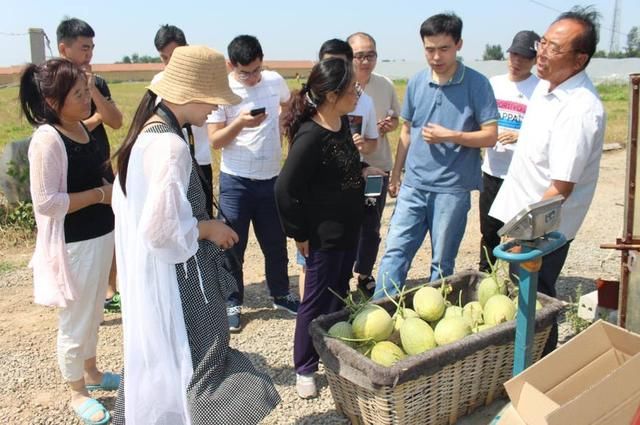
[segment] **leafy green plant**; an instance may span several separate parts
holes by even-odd
[[[13,177],[16,182],[21,184],[29,182],[29,169],[28,165],[21,166],[13,160],[8,161],[7,176]],[[25,160],[24,163],[28,164]]]
[[[32,202],[23,202],[21,201],[16,204],[4,207],[0,210],[2,213],[0,216],[0,226],[5,227],[15,227],[26,230],[33,231],[36,226]]]

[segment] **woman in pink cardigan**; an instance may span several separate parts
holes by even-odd
[[[85,74],[81,69],[64,59],[52,59],[40,65],[28,64],[21,78],[19,95],[22,109],[27,120],[37,128],[32,137],[28,153],[30,166],[30,187],[38,231],[35,251],[31,263],[33,270],[35,303],[59,307],[59,325],[57,345],[57,354],[60,370],[71,391],[71,408],[87,424],[107,424],[111,415],[101,403],[89,396],[89,390],[116,390],[119,384],[119,375],[99,371],[96,366],[96,353],[98,328],[103,316],[103,304],[114,247],[114,217],[110,205],[113,174],[109,161],[109,146],[92,138],[82,121],[89,116],[91,99]]]

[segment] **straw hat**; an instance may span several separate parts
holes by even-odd
[[[182,105],[190,102],[212,104],[238,104],[242,99],[232,92],[229,86],[224,56],[219,52],[204,46],[182,46],[175,49],[161,79],[147,88],[157,95],[170,102]]]

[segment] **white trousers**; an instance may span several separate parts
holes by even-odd
[[[63,377],[67,382],[80,380],[84,374],[84,361],[96,356],[99,326],[103,318],[103,309],[105,297],[114,250],[114,233],[111,232],[103,236],[88,240],[66,244],[68,255],[71,276],[77,292],[77,299],[68,303],[67,307],[59,310],[59,322],[57,344],[57,354],[59,367]]]

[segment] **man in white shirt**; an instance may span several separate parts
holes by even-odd
[[[358,274],[358,287],[368,295],[372,295],[376,284],[372,271],[376,260],[381,239],[380,234],[381,219],[386,202],[390,171],[393,167],[393,160],[387,134],[395,130],[399,123],[400,107],[394,85],[390,79],[374,72],[377,61],[377,50],[376,43],[372,36],[363,32],[358,32],[348,36],[347,41],[353,50],[354,60],[354,66],[357,80],[364,92],[373,99],[377,127],[379,136],[375,150],[362,154],[364,161],[384,171],[382,193],[373,205],[367,205],[361,231],[354,271]]]
[[[596,90],[585,71],[597,45],[597,13],[590,8],[575,7],[572,11],[561,14],[551,25],[536,46],[537,54],[537,73],[541,80],[533,93],[520,132],[517,149],[504,182],[488,214],[504,222],[511,219],[523,208],[532,203],[561,194],[565,199],[562,208],[559,231],[565,235],[568,242],[558,250],[543,257],[541,269],[538,274],[538,291],[556,297],[555,284],[566,259],[570,245],[583,221],[594,194],[598,177],[605,127],[605,112]],[[557,344],[557,324],[553,329],[544,351],[548,354]]]
[[[495,264],[496,260],[492,250],[501,242],[497,232],[505,223],[490,216],[489,211],[506,175],[517,145],[518,136],[522,121],[525,115],[529,100],[539,80],[536,76],[531,73],[531,69],[536,60],[535,44],[540,38],[534,31],[520,31],[514,37],[511,45],[508,50],[508,73],[492,77],[490,81],[496,100],[500,117],[498,123],[498,140],[494,147],[485,149],[482,167],[483,177],[483,189],[480,193],[479,200],[480,226],[481,234],[479,270],[485,272],[491,272],[490,264]]]
[[[206,125],[204,126],[191,126],[194,139],[194,147],[193,151],[194,157],[201,171],[200,175],[203,179],[202,184],[205,193],[206,207],[210,216],[213,217],[213,178],[211,165],[212,161],[211,149],[209,143]],[[186,37],[181,29],[172,25],[162,25],[155,35],[154,44],[165,67],[168,64],[174,50],[178,47],[187,45]],[[163,77],[164,70],[153,77],[151,84],[153,84]]]
[[[237,281],[239,291],[229,298],[227,312],[230,332],[241,330],[240,308],[243,303],[244,286],[242,268],[248,237],[249,224],[252,224],[265,259],[266,282],[273,300],[273,307],[296,314],[300,302],[289,293],[288,263],[286,239],[281,227],[275,203],[274,184],[280,170],[281,152],[280,114],[290,96],[286,82],[278,73],[263,69],[263,51],[257,38],[247,35],[240,35],[233,39],[228,47],[228,65],[232,70],[228,77],[231,90],[243,99],[239,105],[221,106],[208,117],[208,135],[214,149],[223,149],[220,169],[220,204],[221,214],[238,234],[240,239],[231,252],[240,263],[233,273]]]
[[[363,93],[359,97],[355,109],[348,114],[352,132],[354,143],[362,155],[369,153],[374,151],[377,145],[378,133],[374,106],[371,97]],[[319,50],[318,59],[321,60],[333,57],[338,57],[352,63],[354,58],[352,49],[348,43],[343,40],[337,39],[331,39],[324,42]]]

